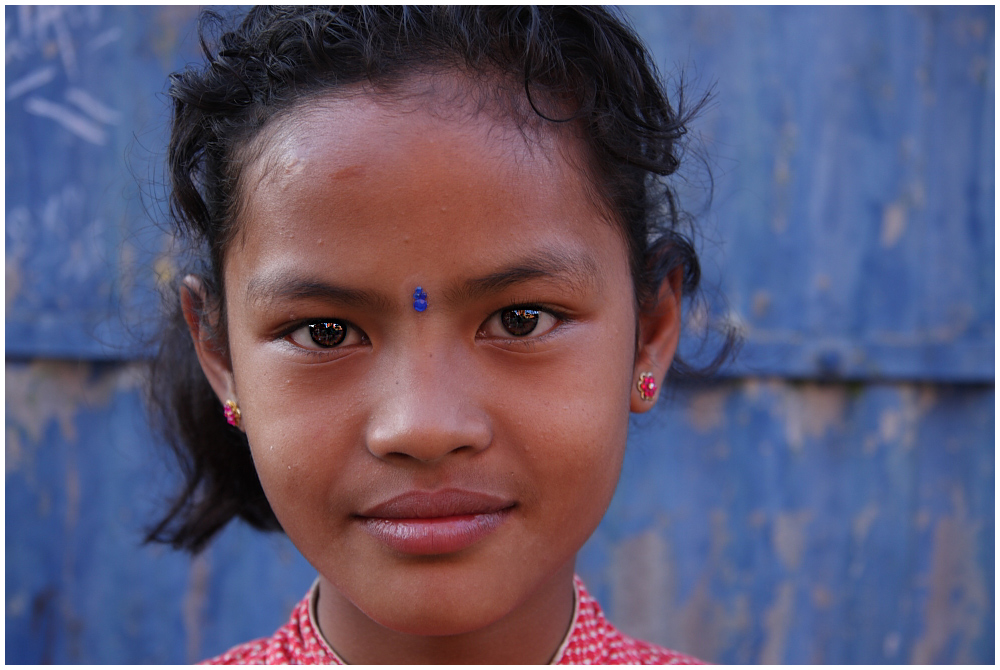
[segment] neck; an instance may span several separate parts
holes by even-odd
[[[570,562],[549,579],[527,599],[497,621],[481,629],[461,634],[428,636],[403,633],[384,627],[371,619],[341,595],[333,585],[320,575],[317,619],[323,636],[343,660],[353,664],[545,664],[551,662],[568,632],[572,621],[575,599],[573,580],[574,564]]]

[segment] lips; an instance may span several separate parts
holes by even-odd
[[[356,517],[365,531],[389,548],[402,553],[414,555],[437,555],[457,552],[469,547],[495,532],[507,520],[514,505],[513,501],[488,494],[461,490],[449,489],[433,492],[413,491],[395,497],[367,509]]]

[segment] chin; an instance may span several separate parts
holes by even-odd
[[[376,593],[370,592],[353,602],[371,619],[382,626],[401,633],[426,636],[442,636],[459,635],[487,627],[504,618],[517,604],[513,593],[501,583],[488,584],[479,579],[469,579],[467,575],[451,573],[414,575]]]
[[[438,637],[460,635],[485,628],[499,621],[506,615],[507,611],[497,607],[497,603],[486,596],[459,604],[444,605],[439,601],[402,602],[396,600],[385,607],[370,611],[363,610],[373,621],[396,632],[413,635]]]

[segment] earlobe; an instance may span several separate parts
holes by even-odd
[[[656,304],[654,308],[640,315],[639,322],[639,344],[634,368],[630,408],[632,412],[641,413],[648,411],[655,403],[672,362],[679,342],[681,326],[681,308],[683,267],[674,269],[661,285]]]
[[[180,288],[180,298],[183,314],[189,330],[199,362],[204,373],[220,402],[237,401],[231,363],[224,347],[220,346],[213,328],[206,320],[209,309],[206,291],[200,277],[188,274],[184,279]]]

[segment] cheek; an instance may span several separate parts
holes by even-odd
[[[612,316],[611,322],[595,340],[591,349],[578,351],[571,368],[573,372],[572,387],[560,403],[554,403],[552,415],[560,418],[559,425],[553,429],[553,442],[559,434],[560,453],[554,455],[550,463],[563,465],[568,490],[562,492],[566,500],[575,499],[579,511],[587,510],[583,523],[590,524],[589,534],[600,520],[610,502],[618,482],[627,441],[633,357],[634,330],[630,311]]]
[[[549,472],[543,479],[553,483],[564,500],[574,499],[586,506],[592,504],[606,505],[616,487],[627,440],[628,425],[626,401],[614,394],[605,393],[581,394],[546,413],[546,420],[551,421],[551,428],[543,432],[541,446],[544,456],[540,459],[541,467]]]
[[[366,395],[342,382],[343,374],[334,375],[332,366],[289,364],[264,345],[246,345],[233,337],[233,367],[244,420],[243,427],[248,437],[254,461],[261,483],[279,518],[287,517],[289,510],[308,499],[312,505],[333,504],[337,497],[331,493],[344,483],[351,470],[347,465],[363,447],[358,442],[365,410]]]
[[[577,343],[568,354],[531,377],[512,394],[522,400],[509,410],[509,419],[505,422],[516,435],[511,438],[521,449],[546,504],[561,511],[554,515],[560,523],[574,523],[588,535],[598,523],[613,495],[618,480],[627,439],[632,368],[632,327],[589,330],[586,341]]]

